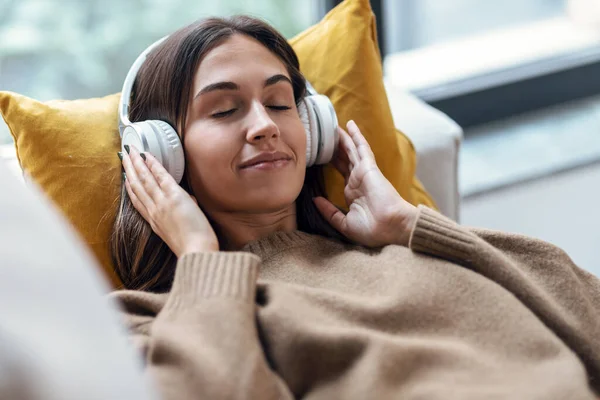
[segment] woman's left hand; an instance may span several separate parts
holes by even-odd
[[[349,206],[349,212],[345,214],[323,197],[316,197],[314,201],[316,206],[327,221],[337,230],[351,240],[368,247],[375,247],[393,244],[408,246],[409,237],[417,215],[417,209],[401,197],[395,188],[384,176],[377,166],[374,155],[368,143],[354,122],[350,121],[347,125],[348,132],[338,127],[340,136],[339,145],[331,163],[343,176],[346,184],[344,192],[346,202]]]

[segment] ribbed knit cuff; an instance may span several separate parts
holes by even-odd
[[[470,263],[475,245],[476,236],[459,225],[455,222],[435,211],[423,205],[419,205],[417,220],[411,234],[409,241],[409,246],[413,251],[425,253],[453,261],[457,261],[463,263]]]
[[[203,252],[186,254],[179,259],[171,291],[166,306],[170,308],[189,307],[207,298],[222,297],[234,298],[249,301],[254,301],[256,283],[260,258],[250,253],[244,252]]]

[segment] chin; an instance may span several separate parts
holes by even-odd
[[[257,212],[273,212],[282,210],[288,208],[294,204],[298,196],[273,196],[272,194],[270,195],[254,198],[246,204],[247,209],[251,209]]]
[[[267,208],[272,209],[287,206],[295,202],[299,195],[304,183],[304,175],[300,177],[296,175],[289,174],[286,176],[282,176],[275,179],[266,180],[262,181],[246,182],[243,187],[247,188],[242,195],[241,192],[239,198],[249,205],[256,206],[260,208]]]

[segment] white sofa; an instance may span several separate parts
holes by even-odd
[[[396,127],[407,135],[414,145],[417,155],[417,169],[416,174],[439,207],[441,213],[454,220],[459,222],[460,200],[458,178],[458,160],[460,147],[463,137],[463,130],[457,123],[443,113],[403,90],[394,87],[392,83],[386,80],[385,84],[389,102]]]
[[[417,154],[417,176],[434,199],[443,214],[459,222],[458,161],[459,150],[463,135],[461,127],[443,113],[433,108],[410,94],[396,88],[390,83],[385,81],[386,89],[396,127],[407,135],[414,144]],[[20,169],[14,153],[13,145],[0,146],[0,158],[8,162],[10,169],[20,176]]]
[[[100,268],[72,228],[35,184],[24,185],[9,172],[4,162],[0,161],[0,374],[0,399],[61,400],[98,400],[115,399],[152,400],[156,398],[142,371],[142,362],[128,342],[116,311],[117,305],[103,294],[109,292],[109,285],[100,274]]]

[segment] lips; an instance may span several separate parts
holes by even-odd
[[[278,161],[279,160],[291,160],[291,157],[285,153],[281,152],[263,152],[241,163],[239,167],[242,169],[257,165],[261,163]]]

